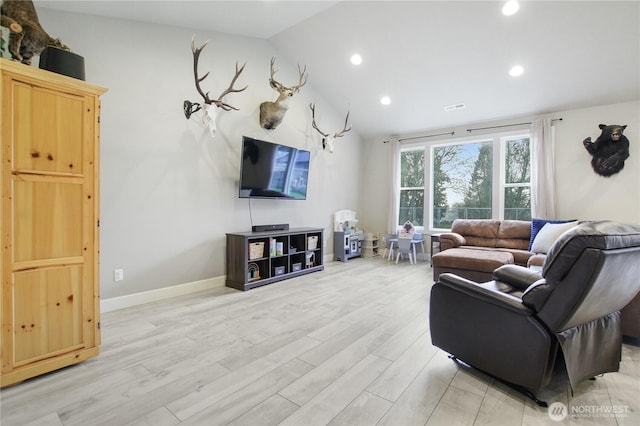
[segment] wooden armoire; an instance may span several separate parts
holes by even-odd
[[[2,261],[0,267],[2,283],[0,303],[2,325],[0,346],[2,366],[0,386],[10,385],[97,356],[100,342],[99,257],[99,141],[100,97],[106,89],[79,80],[0,58],[0,133],[2,146],[0,150],[2,201],[0,211]]]

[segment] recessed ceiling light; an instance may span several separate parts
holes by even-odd
[[[508,16],[514,15],[519,9],[519,4],[516,0],[511,0],[506,2],[502,9],[502,11],[503,15]]]
[[[390,98],[387,96],[383,96],[380,100],[381,104],[385,105],[389,105],[391,102]]]
[[[360,65],[362,62],[362,58],[359,54],[355,54],[351,56],[350,60],[353,65]]]
[[[516,77],[522,75],[524,71],[523,67],[519,65],[516,65],[511,68],[509,72],[510,75]]]

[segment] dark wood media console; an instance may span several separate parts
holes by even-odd
[[[226,272],[226,286],[244,291],[256,287],[306,274],[323,270],[323,228],[297,228],[280,231],[227,233]]]

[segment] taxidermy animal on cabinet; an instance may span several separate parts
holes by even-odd
[[[289,100],[294,94],[299,92],[300,88],[305,85],[307,81],[306,66],[301,70],[298,64],[299,77],[299,81],[297,85],[290,87],[286,87],[274,79],[274,74],[278,71],[274,69],[275,57],[272,56],[270,70],[270,86],[276,90],[279,94],[278,98],[273,102],[268,101],[264,102],[260,105],[260,123],[261,127],[271,130],[276,128],[282,121],[289,107],[288,104]]]
[[[583,144],[588,152],[592,155],[591,165],[596,173],[602,176],[608,177],[619,172],[623,169],[625,160],[629,157],[629,140],[622,134],[627,125],[610,125],[600,124],[599,127],[602,131],[600,136],[593,143],[590,137],[584,139]]]
[[[9,50],[14,60],[20,61],[25,64],[30,65],[33,55],[39,55],[47,46],[54,46],[68,51],[70,49],[58,39],[54,39],[47,34],[40,24],[33,2],[25,0],[4,0],[1,7],[2,21],[2,25],[6,27],[5,22],[9,23],[10,25],[14,23],[22,27],[22,32],[12,32],[10,36]]]
[[[22,33],[22,27],[16,22],[12,19],[4,15],[0,15],[0,25],[1,27],[9,29],[9,37],[6,41],[5,39],[0,40],[1,47],[0,49],[8,52],[9,46],[9,41],[12,36],[11,34],[16,33]],[[2,0],[0,0],[0,5],[2,4]]]
[[[345,119],[345,123],[343,129],[339,132],[337,132],[332,135],[322,132],[317,125],[315,117],[315,103],[311,103],[310,107],[312,114],[312,124],[313,128],[317,130],[323,137],[322,142],[323,150],[328,149],[330,153],[333,153],[334,147],[334,140],[342,136],[351,130],[351,126],[348,126],[348,122],[350,113],[350,108],[348,111]]]
[[[216,134],[216,108],[220,108],[226,111],[235,110],[239,109],[227,103],[222,100],[227,94],[231,93],[244,91],[248,86],[241,89],[235,89],[233,86],[246,65],[246,62],[242,67],[238,68],[238,62],[236,62],[236,69],[235,74],[228,88],[221,93],[218,99],[211,99],[208,92],[205,93],[200,86],[200,82],[207,78],[209,71],[202,77],[198,77],[198,63],[200,54],[209,42],[207,41],[197,49],[195,46],[195,34],[192,38],[191,47],[193,55],[194,65],[193,63],[195,82],[196,88],[198,92],[204,99],[204,104],[193,103],[185,99],[183,105],[184,113],[187,119],[194,113],[202,109],[203,113],[202,119],[204,124],[209,130],[212,137]]]
[[[8,17],[9,16],[0,15],[0,25],[3,27],[9,28],[11,32],[17,33],[21,33],[22,31],[22,26],[20,25],[14,20]],[[0,4],[1,4],[1,0],[0,0]]]

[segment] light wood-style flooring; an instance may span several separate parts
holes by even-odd
[[[640,425],[640,347],[624,345],[621,371],[581,383],[572,398],[565,382],[556,384],[539,396],[550,402],[562,402],[581,414],[558,421],[552,420],[547,410],[475,371],[456,364],[430,343],[428,312],[431,270],[427,262],[393,264],[379,257],[328,263],[324,271],[244,292],[223,288],[109,313],[102,315],[103,344],[98,358],[0,390],[1,419],[2,426],[27,425],[301,425],[400,425]]]

